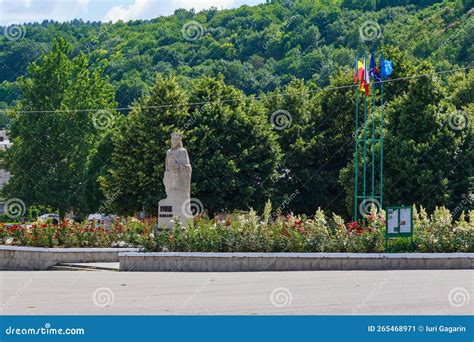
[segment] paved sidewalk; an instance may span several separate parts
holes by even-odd
[[[230,273],[134,273],[97,270],[93,271],[36,271],[24,272],[6,271],[0,272],[0,307],[2,315],[29,314],[33,315],[122,314],[168,315],[185,314],[253,315],[257,314],[324,315],[378,314],[387,315],[415,315],[474,314],[474,270],[443,270],[363,271],[268,272]]]

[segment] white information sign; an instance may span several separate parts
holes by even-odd
[[[400,234],[409,235],[413,233],[412,228],[413,230],[412,223],[412,207],[393,207],[391,208],[387,208],[387,235],[396,235]]]
[[[410,233],[412,232],[411,221],[412,223],[411,212],[411,208],[409,207],[407,208],[400,208],[400,213],[399,232],[402,233]]]
[[[394,234],[398,233],[399,224],[398,223],[398,209],[388,209],[387,213],[388,217],[387,218],[387,222],[388,234]]]

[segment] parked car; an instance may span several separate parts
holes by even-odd
[[[37,220],[39,222],[48,222],[50,221],[55,224],[58,224],[60,217],[59,219],[59,215],[50,213],[46,214],[44,214],[38,217]]]
[[[87,220],[88,221],[95,221],[99,222],[103,220],[105,217],[106,216],[99,213],[94,213],[96,214],[92,214],[88,215]]]
[[[98,213],[94,213],[96,214],[92,214],[88,215],[87,220],[87,221],[91,222],[95,222],[99,224],[103,225],[107,228],[111,226],[110,225],[113,221],[113,220],[117,218],[117,216],[113,215],[106,215]]]

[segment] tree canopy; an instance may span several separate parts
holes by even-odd
[[[352,213],[354,158],[354,138],[362,132],[355,132],[355,88],[353,84],[353,65],[356,51],[384,51],[385,57],[393,62],[394,71],[385,85],[386,154],[384,179],[385,205],[421,204],[432,210],[438,204],[456,208],[473,193],[473,157],[474,83],[472,38],[474,33],[472,1],[399,1],[396,6],[385,0],[363,1],[344,0],[298,1],[275,0],[256,6],[243,6],[232,10],[177,11],[172,15],[151,20],[110,23],[74,21],[67,23],[46,22],[23,25],[27,34],[19,40],[0,38],[0,122],[7,126],[13,147],[5,153],[2,162],[13,177],[3,191],[5,196],[22,198],[27,203],[52,206],[62,212],[73,210],[86,213],[100,211],[130,214],[140,211],[155,214],[158,201],[165,196],[162,182],[165,156],[171,131],[181,131],[193,165],[192,196],[198,198],[211,215],[220,211],[260,209],[269,198],[282,211],[312,214],[320,207],[348,216]],[[368,109],[369,120],[380,120],[380,110]]]

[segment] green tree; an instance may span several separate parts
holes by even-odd
[[[107,131],[104,135],[100,137],[96,143],[92,145],[86,165],[86,178],[84,188],[83,210],[88,213],[92,213],[99,212],[105,214],[113,212],[112,204],[113,198],[106,197],[100,185],[101,179],[106,176],[110,166],[113,149],[113,144],[112,139],[113,129]],[[119,122],[114,122],[114,125],[119,125]]]
[[[49,206],[58,210],[61,215],[70,210],[80,210],[83,202],[86,177],[86,164],[91,147],[99,133],[93,123],[95,113],[85,109],[115,107],[113,90],[106,78],[101,76],[102,72],[101,68],[91,68],[85,55],[81,53],[71,58],[72,48],[62,37],[54,40],[51,52],[29,66],[27,77],[20,79],[20,86],[23,94],[16,111],[12,115],[8,133],[13,145],[6,153],[4,163],[13,176],[4,189],[6,197],[18,197],[28,204],[37,204]]]
[[[449,78],[449,82],[448,86],[449,90],[450,98],[453,103],[457,109],[461,109],[466,106],[474,102],[474,70],[470,70],[467,74],[461,71],[455,73]]]
[[[166,196],[162,182],[166,152],[170,144],[170,134],[174,131],[184,131],[184,144],[188,150],[193,168],[192,181],[192,196],[199,199],[210,214],[223,210],[259,208],[272,193],[271,179],[276,175],[276,167],[280,156],[278,145],[267,121],[263,107],[236,89],[225,84],[222,77],[198,79],[194,84],[189,98],[179,85],[174,77],[165,78],[159,76],[149,95],[133,108],[132,112],[113,136],[114,150],[112,154],[112,162],[108,175],[102,178],[102,184],[107,198],[112,198],[114,207],[122,213],[131,213],[143,210],[154,215],[159,200]],[[187,109],[187,101],[194,103],[212,102]]]
[[[431,77],[423,77],[409,81],[407,93],[394,99],[387,107],[386,113],[387,121],[387,130],[385,138],[385,162],[384,185],[386,205],[406,204],[404,205],[421,204],[432,211],[436,206],[450,204],[453,188],[450,177],[455,167],[455,160],[461,144],[461,138],[452,129],[449,124],[449,116],[454,108],[446,101],[445,94],[435,75]],[[424,62],[417,72],[422,74],[434,72],[428,64]]]
[[[354,134],[356,125],[355,114],[355,99],[356,89],[346,87],[352,80],[352,70],[343,70],[330,79],[330,89],[324,90],[318,94],[317,99],[319,108],[317,117],[314,123],[313,131],[317,132],[317,138],[314,143],[314,150],[313,155],[317,156],[316,168],[318,172],[315,176],[313,188],[319,195],[318,203],[321,208],[330,210],[342,214],[346,214],[343,204],[347,191],[339,181],[340,172],[352,158],[354,150]],[[359,111],[359,128],[363,121],[363,113]],[[359,97],[363,97],[359,91]]]
[[[448,88],[452,102],[456,107],[456,111],[450,113],[448,118],[450,125],[454,132],[461,141],[459,149],[454,158],[453,171],[450,176],[450,182],[452,185],[452,195],[450,207],[453,208],[464,202],[467,196],[474,194],[474,71],[471,70],[466,74],[462,72],[453,75],[449,80]],[[474,204],[471,200],[469,203],[469,209],[473,208]]]
[[[262,105],[251,98],[247,98],[242,92],[231,86],[225,84],[222,76],[215,78],[202,78],[194,82],[191,93],[191,103],[211,102],[192,108],[182,127],[185,133],[185,144],[188,149],[193,167],[192,184],[192,196],[198,198],[211,215],[222,210],[230,211],[236,209],[246,210],[250,208],[261,209],[267,199],[273,195],[275,179],[277,175],[277,167],[281,156],[280,150],[266,112]]]
[[[149,95],[142,98],[140,102],[135,104],[131,112],[116,129],[112,136],[113,149],[110,166],[106,175],[101,176],[100,182],[106,198],[112,208],[120,213],[129,214],[144,211],[150,214],[156,214],[158,201],[165,197],[164,188],[162,181],[164,172],[164,162],[169,143],[171,133],[178,128],[187,111],[186,104],[187,96],[174,77],[165,78],[158,75]]]
[[[292,202],[285,205],[287,211],[303,212],[307,209],[312,210],[316,204],[312,196],[313,192],[308,182],[314,175],[313,163],[315,158],[310,155],[310,147],[315,139],[310,129],[310,121],[314,119],[314,104],[311,100],[310,90],[303,80],[293,79],[290,84],[282,88],[278,88],[272,93],[265,97],[263,101],[265,105],[268,125],[273,128],[278,137],[278,141],[283,154],[279,167],[280,176],[276,182],[277,195],[274,199],[274,207],[279,207],[288,198],[292,198]],[[295,193],[300,196],[290,196]]]

